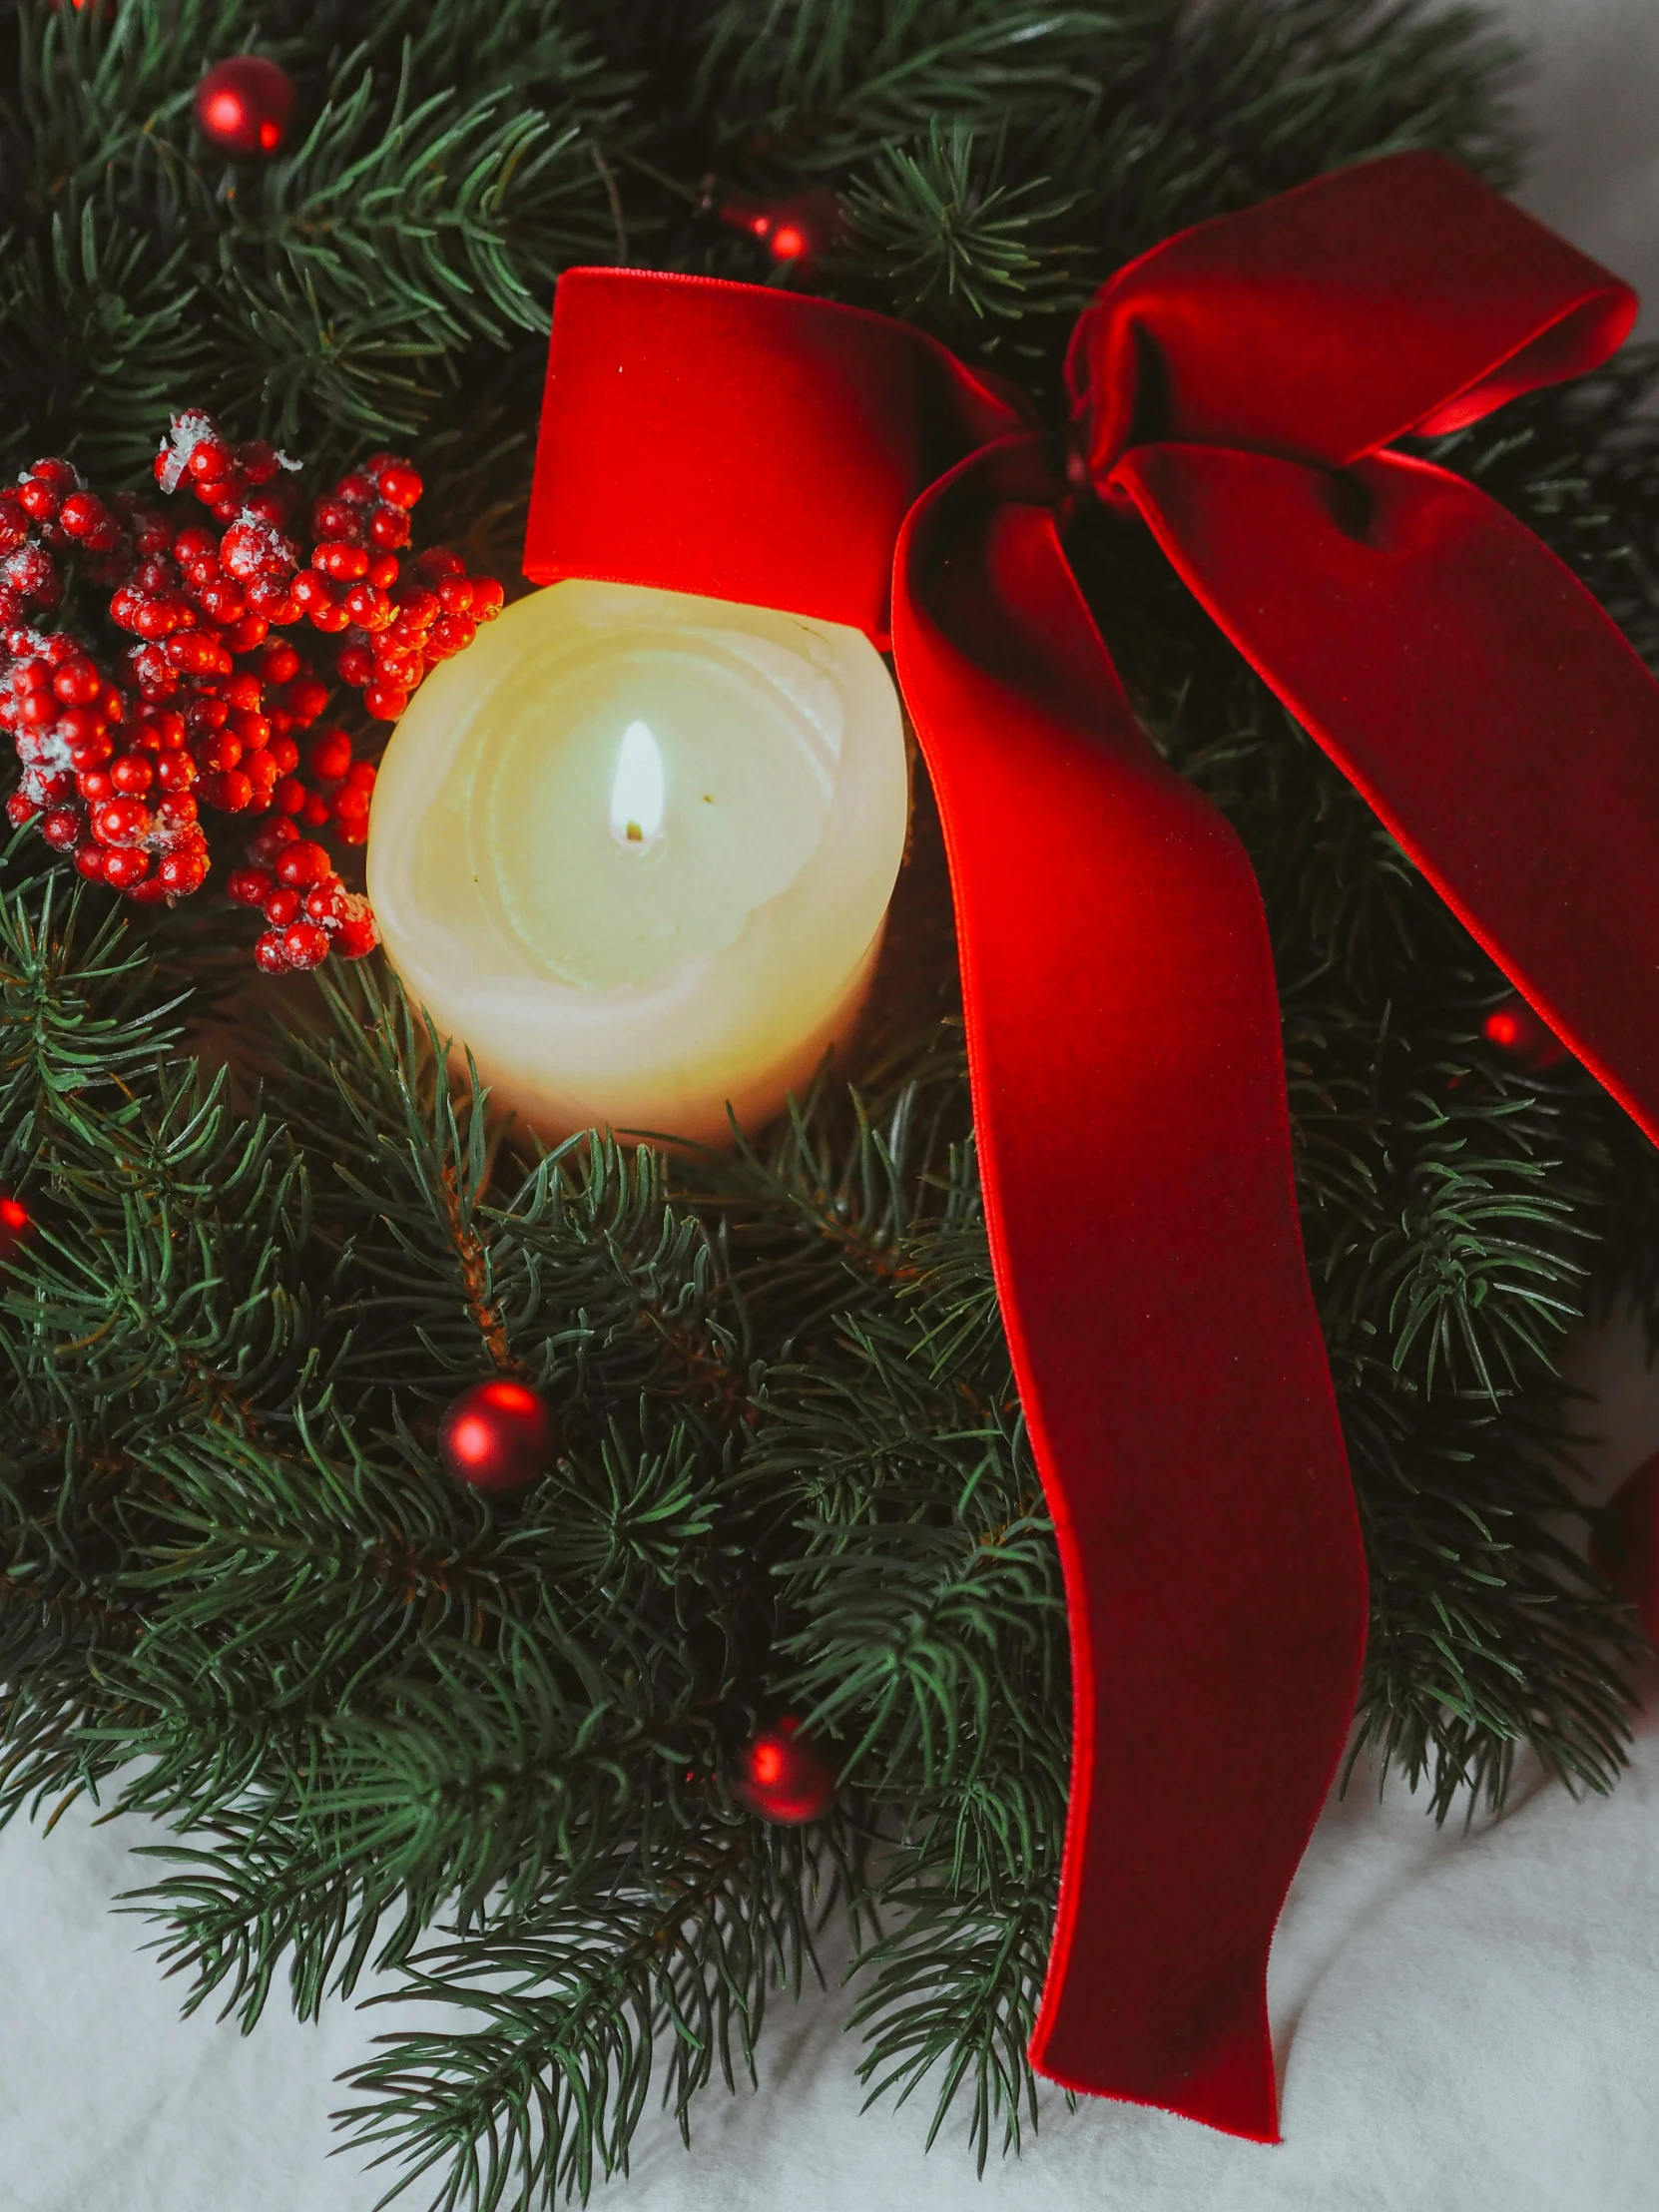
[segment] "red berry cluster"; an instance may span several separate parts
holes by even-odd
[[[500,611],[502,588],[441,547],[408,558],[409,514],[423,487],[408,463],[380,454],[341,480],[311,511],[312,560],[303,567],[293,531],[300,500],[289,477],[297,466],[262,440],[232,445],[204,413],[177,416],[154,469],[164,494],[188,485],[219,527],[180,521],[127,495],[104,502],[65,460],[39,461],[0,502],[0,723],[13,734],[24,777],[6,805],[14,827],[31,822],[86,874],[141,900],[174,900],[200,887],[210,866],[200,810],[269,816],[227,887],[235,900],[262,908],[269,926],[255,951],[265,969],[314,967],[331,948],[356,958],[378,941],[366,902],[347,890],[312,832],[328,828],[347,845],[365,841],[374,771],[341,728],[314,729],[328,704],[329,686],[274,628],[301,623],[342,637],[336,673],[364,691],[369,714],[393,720],[432,664],[469,643],[477,622]],[[76,636],[29,627],[64,598],[63,556],[93,583],[110,589],[110,620],[132,638],[113,675]]]
[[[255,945],[256,961],[268,973],[313,968],[334,948],[346,957],[360,957],[379,941],[367,899],[346,889],[321,843],[300,836],[290,817],[276,815],[258,831],[247,847],[253,865],[231,873],[226,889],[233,900],[262,910],[269,927]]]
[[[335,661],[340,679],[361,691],[370,716],[395,721],[432,665],[457,653],[472,641],[478,623],[498,615],[505,595],[499,582],[487,576],[468,577],[461,557],[440,546],[415,556],[410,575],[396,555],[410,537],[409,513],[424,489],[414,469],[390,456],[378,454],[348,475],[313,509],[312,524],[317,541],[308,567],[292,578],[293,597],[316,629],[347,633]]]
[[[16,828],[36,818],[42,834],[57,849],[73,852],[80,872],[144,901],[181,897],[199,888],[209,872],[208,848],[191,786],[196,780],[196,763],[184,749],[185,724],[179,714],[159,715],[145,705],[134,714],[131,701],[66,634],[44,635],[16,626],[4,638],[10,660],[0,677],[0,725],[12,731],[24,778],[7,802],[8,817]]]

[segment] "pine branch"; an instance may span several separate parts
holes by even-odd
[[[628,2145],[643,2113],[659,2049],[666,2054],[666,2092],[685,2132],[691,2098],[719,2072],[730,2088],[752,2061],[770,1987],[798,1987],[812,1953],[804,1898],[817,1870],[798,1836],[762,1835],[754,1825],[691,1838],[649,1870],[618,1864],[601,1913],[554,1901],[485,1947],[459,1938],[415,1960],[406,1989],[373,2001],[427,2001],[472,2012],[481,2023],[470,2032],[406,2032],[381,2038],[385,2051],[348,2077],[368,2099],[340,2115],[354,2142],[406,2162],[409,2179],[448,2167],[434,2202],[444,2208],[529,2207],[563,2193],[587,2198],[596,2177],[627,2171]]]

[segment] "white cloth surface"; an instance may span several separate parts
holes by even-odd
[[[1630,1772],[1610,1799],[1576,1803],[1561,1789],[1524,1776],[1505,1816],[1490,1827],[1437,1829],[1394,1783],[1381,1800],[1361,1783],[1325,1816],[1293,1890],[1275,1947],[1270,1992],[1283,2085],[1283,2145],[1249,2146],[1155,2112],[1046,2097],[1041,2133],[978,2182],[957,2124],[923,2157],[927,2095],[858,2117],[857,2042],[841,2034],[843,1993],[778,2006],[764,2040],[761,2091],[702,2099],[689,2155],[670,2124],[653,2119],[639,2138],[630,2179],[600,2194],[622,2212],[835,2212],[848,2201],[921,2212],[1651,2212],[1659,2197],[1659,1689],[1640,1727]],[[4,2212],[369,2212],[384,2184],[349,2155],[329,2159],[336,2078],[396,2016],[331,2005],[319,2025],[295,2025],[278,1995],[253,2037],[204,2013],[181,2023],[176,1990],[142,1949],[144,1925],[108,1911],[113,1896],[151,1879],[153,1865],[129,1855],[137,1824],[97,1827],[77,1808],[49,1839],[21,1826],[0,1837],[0,2205]],[[1511,0],[1503,14],[1536,43],[1539,156],[1527,204],[1659,300],[1659,0]],[[1659,1387],[1627,1330],[1584,1347],[1582,1374],[1601,1393],[1600,1487],[1608,1489],[1659,1441]]]
[[[1649,2212],[1659,2201],[1659,2104],[1651,2072],[1659,2040],[1659,1676],[1626,1775],[1610,1798],[1580,1801],[1526,1771],[1497,1823],[1437,1828],[1395,1782],[1381,1797],[1362,1777],[1325,1815],[1292,1891],[1275,1945],[1269,1989],[1283,2094],[1281,2146],[1249,2145],[1157,2112],[1045,2094],[1041,2130],[1017,2159],[993,2160],[980,2184],[958,2122],[923,2156],[928,2096],[859,2116],[858,2041],[842,2033],[846,1991],[777,2002],[762,2043],[761,2089],[700,2100],[689,2154],[668,2119],[653,2116],[640,2134],[629,2178],[601,2194],[619,2212],[837,2212],[850,2201],[920,2212]],[[108,1901],[154,1876],[129,1850],[141,1824],[100,1825],[76,1808],[49,1838],[21,1827],[0,1838],[0,2207],[15,2212],[369,2212],[381,2190],[351,2154],[329,2159],[336,2078],[400,2012],[329,2006],[320,2024],[298,2026],[277,1996],[252,2037],[203,2013],[181,2022],[175,1992],[143,1949],[145,1924],[110,1914]],[[1602,1494],[1659,1442],[1659,1381],[1627,1327],[1578,1348],[1578,1379],[1598,1395],[1606,1441],[1588,1458]]]
[[[1534,157],[1520,199],[1534,212],[1639,289],[1644,304],[1636,335],[1649,339],[1659,333],[1659,0],[1503,0],[1493,13],[1530,47],[1531,75],[1525,103],[1534,131]]]

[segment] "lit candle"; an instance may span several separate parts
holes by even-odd
[[[839,625],[637,586],[566,580],[517,602],[420,688],[393,734],[375,787],[368,849],[368,889],[385,946],[409,993],[457,1048],[469,1048],[497,1100],[549,1137],[597,1124],[725,1143],[730,1109],[748,1130],[770,1118],[849,1032],[867,988],[907,830],[907,771],[898,696],[881,658],[862,633]]]

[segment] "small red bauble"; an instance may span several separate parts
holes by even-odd
[[[520,1488],[542,1474],[555,1449],[555,1432],[552,1417],[543,1399],[525,1384],[499,1378],[473,1386],[456,1398],[442,1419],[441,1446],[446,1469],[455,1480],[490,1492]]]
[[[13,1196],[0,1194],[0,1265],[7,1263],[19,1252],[33,1227],[32,1219],[23,1204]]]
[[[840,211],[833,193],[818,186],[781,201],[766,201],[730,188],[717,192],[713,202],[721,223],[750,235],[765,246],[776,262],[811,266],[836,239],[840,226]]]
[[[219,152],[236,159],[269,157],[281,147],[296,97],[292,81],[278,65],[263,57],[245,54],[218,64],[202,78],[195,96],[195,118],[204,136]]]
[[[1528,1072],[1543,1072],[1568,1057],[1565,1045],[1521,996],[1512,994],[1486,1016],[1482,1024],[1482,1035],[1509,1059]]]
[[[821,1819],[831,1809],[838,1791],[834,1772],[811,1742],[800,1735],[797,1719],[786,1715],[773,1727],[758,1732],[744,1751],[738,1782],[739,1793],[751,1810],[774,1823],[798,1825]]]

